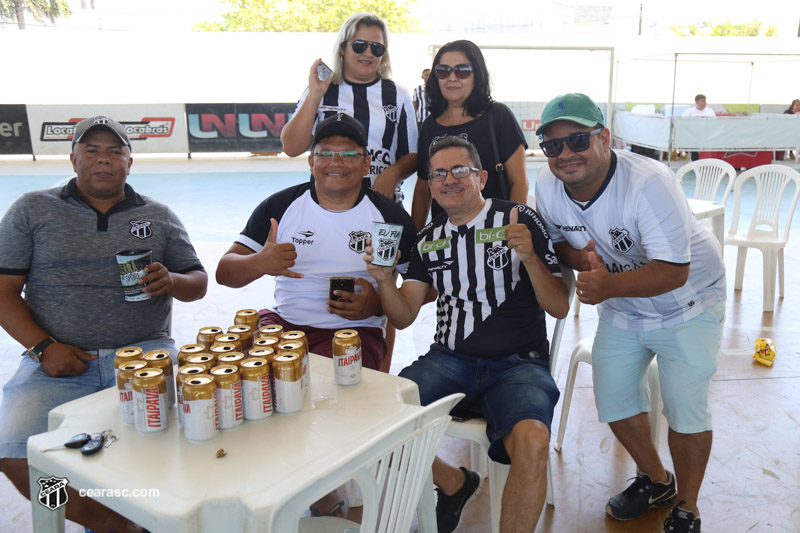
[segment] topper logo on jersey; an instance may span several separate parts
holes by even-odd
[[[509,264],[510,257],[509,256],[509,250],[507,246],[500,245],[496,245],[486,250],[487,262],[486,260],[487,266],[492,269],[498,271],[502,269]]]
[[[364,253],[366,247],[366,243],[367,239],[371,237],[370,232],[361,231],[357,230],[349,233],[350,238],[349,247],[350,249],[359,254]]]
[[[310,238],[314,236],[314,232],[309,230],[299,231],[298,230],[297,234],[303,236],[300,238],[293,236],[291,238],[292,242],[299,245],[310,245],[314,243],[313,239]]]
[[[391,122],[397,122],[397,106],[393,105],[387,105],[382,107],[386,116]]]
[[[135,220],[130,220],[131,227],[130,231],[132,235],[140,239],[146,239],[152,235],[151,225],[151,221]]]
[[[608,230],[612,238],[612,247],[618,251],[624,253],[630,250],[633,246],[633,242],[629,235],[628,230],[616,228]]]

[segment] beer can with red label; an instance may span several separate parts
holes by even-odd
[[[298,412],[302,409],[304,401],[304,394],[301,387],[302,369],[302,364],[299,357],[295,354],[289,353],[282,353],[275,357],[272,364],[273,379],[275,392],[274,401],[274,407],[275,411],[281,414],[292,414]]]
[[[259,328],[257,336],[258,338],[270,336],[280,338],[283,331],[283,326],[276,324],[269,324],[263,326]]]
[[[163,371],[167,386],[167,393],[168,407],[171,408],[175,403],[175,384],[172,360],[170,354],[167,350],[153,350],[145,353],[143,359],[148,363],[148,367],[155,368],[159,368]]]
[[[217,434],[219,427],[219,418],[216,397],[217,387],[214,378],[205,374],[189,376],[183,385],[183,420],[184,434],[189,442],[201,442],[209,440]]]
[[[116,378],[119,395],[121,419],[124,424],[131,426],[135,426],[134,401],[132,383],[134,372],[147,367],[147,362],[143,360],[125,361],[120,367]]]
[[[304,393],[306,393],[310,383],[309,360],[305,337],[303,332],[296,332],[303,334],[302,338],[294,338],[294,340],[282,339],[278,346],[278,353],[287,352],[296,354],[300,359],[302,372],[301,377],[301,387]]]
[[[224,333],[223,328],[216,326],[211,326],[207,327],[204,327],[199,330],[197,337],[197,343],[203,345],[205,349],[204,351],[208,351],[208,350],[214,342],[215,337],[220,334]]]
[[[241,342],[242,347],[241,351],[245,353],[251,349],[253,344],[253,333],[250,326],[245,324],[238,325],[234,325],[229,327],[227,332],[230,334],[234,334],[239,335]]]
[[[255,332],[258,330],[260,318],[256,309],[243,309],[237,311],[234,318],[234,324],[240,324],[247,325],[251,327],[251,332]]]
[[[179,424],[183,425],[184,421],[183,402],[183,395],[182,388],[186,379],[193,377],[199,374],[207,374],[208,370],[204,365],[198,365],[186,364],[188,365],[181,366],[175,376],[175,387],[177,400],[178,420]]]
[[[118,375],[118,371],[121,365],[125,362],[136,360],[141,360],[143,353],[141,348],[133,346],[126,347],[116,350],[114,361],[113,362],[114,365],[115,379]]]
[[[219,414],[219,428],[223,430],[232,429],[242,424],[244,420],[244,413],[242,389],[242,384],[239,371],[237,365],[218,365],[211,369],[211,374],[214,378],[217,385],[216,397]]]
[[[251,358],[241,362],[240,370],[242,379],[244,402],[244,418],[249,421],[260,421],[270,416],[273,410],[270,377],[270,367],[266,359],[258,358]]]
[[[201,353],[206,352],[206,347],[201,344],[188,344],[183,346],[182,345],[178,354],[178,366],[179,368],[187,364],[188,357]]]
[[[360,383],[362,374],[362,354],[360,338],[357,331],[352,329],[345,329],[336,332],[333,339],[332,353],[333,359],[335,382],[339,385],[352,385]]]
[[[162,370],[157,368],[146,368],[135,371],[132,382],[134,398],[135,427],[140,434],[151,434],[163,431],[168,428],[168,419],[167,384]]]

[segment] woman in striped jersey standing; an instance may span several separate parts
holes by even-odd
[[[334,49],[333,74],[323,80],[319,78],[318,67],[323,61],[318,58],[310,68],[307,88],[300,99],[294,114],[281,133],[284,152],[290,156],[297,156],[309,149],[316,125],[319,121],[341,112],[351,115],[364,125],[368,136],[368,151],[372,161],[368,177],[371,188],[400,203],[403,198],[400,187],[403,181],[416,170],[417,132],[414,107],[408,91],[391,81],[391,66],[388,48],[388,31],[385,21],[373,14],[361,13],[352,16],[342,25]]]

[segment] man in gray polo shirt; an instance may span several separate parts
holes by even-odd
[[[148,350],[165,349],[176,355],[175,343],[169,336],[169,318],[173,297],[188,302],[204,297],[208,278],[179,219],[168,207],[136,193],[126,182],[132,163],[130,142],[124,127],[108,117],[92,117],[76,125],[70,158],[77,176],[64,187],[26,193],[13,204],[0,221],[0,325],[26,349],[18,369],[4,387],[0,421],[0,468],[24,496],[29,496],[26,443],[29,436],[47,431],[47,414],[53,407],[115,385],[113,359],[117,348],[132,345]],[[96,531],[135,531],[140,528],[90,498],[83,498],[70,488],[66,517]],[[152,261],[141,280],[150,298],[136,303],[124,300],[115,252],[129,249],[152,249]]]

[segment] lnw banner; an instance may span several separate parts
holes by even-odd
[[[186,104],[186,111],[189,136],[189,148],[191,152],[271,152],[278,153],[282,151],[280,133],[294,111],[296,103],[209,103],[207,104]]]

